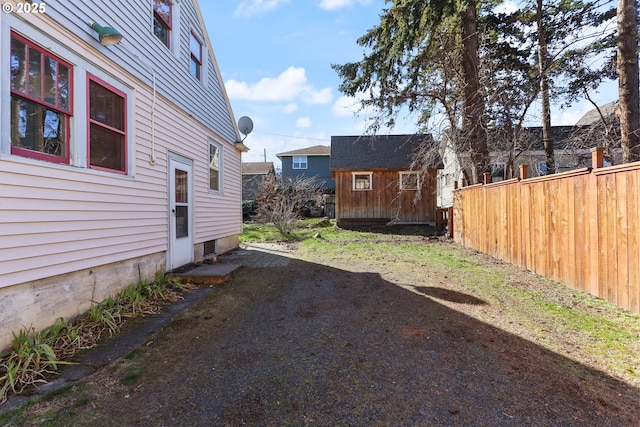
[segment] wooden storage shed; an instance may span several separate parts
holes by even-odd
[[[418,224],[435,223],[437,203],[437,169],[442,167],[439,159],[421,167],[411,168],[418,153],[427,146],[435,149],[433,139],[430,135],[419,134],[413,135],[339,136],[333,136],[331,142],[331,157],[330,168],[336,184],[336,217],[338,226],[383,225],[388,223],[405,224]]]

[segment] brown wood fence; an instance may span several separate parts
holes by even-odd
[[[594,169],[587,168],[560,174],[528,179],[514,179],[497,183],[464,187],[454,191],[454,239],[458,243],[520,266],[539,274],[607,300],[633,312],[640,313],[640,162],[611,167],[602,168],[602,152],[594,149]]]

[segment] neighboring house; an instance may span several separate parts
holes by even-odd
[[[489,153],[491,172],[491,181],[495,182],[510,178],[519,176],[519,169],[521,165],[528,165],[528,177],[535,177],[547,174],[546,157],[541,127],[528,127],[523,129],[519,140],[514,144],[510,144],[507,138],[500,135],[500,131],[495,129],[489,131],[490,147],[510,147],[503,150],[494,150]],[[584,125],[566,126],[552,126],[551,131],[551,137],[554,142],[555,161],[557,173],[591,166],[591,148],[601,145],[604,140],[603,130],[598,120],[590,124],[583,120]],[[469,155],[465,153],[459,158],[455,153],[451,140],[445,135],[442,140],[440,149],[444,167],[438,174],[438,207],[449,207],[453,205],[453,193],[455,182],[461,183],[464,178],[471,175],[463,170],[469,170]],[[609,165],[620,162],[621,154],[619,150],[611,150],[605,164]]]
[[[241,205],[241,145],[235,120],[196,0],[113,1],[61,0],[40,4],[47,13],[0,13],[0,274],[0,350],[9,344],[12,331],[33,327],[40,329],[52,324],[57,317],[71,318],[88,310],[92,304],[140,280],[153,280],[155,275],[202,259],[208,254],[225,252],[237,247],[242,228]],[[92,19],[111,29],[92,25]],[[97,29],[106,35],[99,43]]]
[[[242,200],[255,200],[260,194],[261,189],[260,188],[262,182],[270,176],[275,177],[275,170],[272,162],[242,162]]]
[[[576,126],[580,126],[591,125],[599,123],[603,118],[607,121],[619,121],[619,102],[620,101],[616,100],[603,105],[593,109],[584,114],[576,123]]]
[[[434,223],[436,219],[436,171],[441,165],[435,162],[429,166],[426,172],[422,171],[412,170],[411,166],[422,143],[433,145],[433,140],[430,135],[378,135],[376,136],[333,136],[331,140],[331,169],[336,185],[336,199],[335,216],[339,226],[396,223]]]
[[[332,178],[330,166],[331,147],[320,145],[282,153],[275,155],[282,161],[282,179],[302,177],[310,178],[317,177],[323,189],[330,191],[335,190],[335,183]]]

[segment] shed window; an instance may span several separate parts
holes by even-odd
[[[200,80],[201,80],[202,58],[202,44],[196,36],[192,32],[190,35],[190,71],[193,76]]]
[[[91,167],[126,173],[127,169],[126,117],[126,95],[123,93],[92,76],[89,76],[88,90],[89,102],[89,141],[88,145],[89,151],[89,163]]]
[[[170,48],[170,44],[172,24],[172,3],[168,0],[153,0],[153,31],[157,38],[168,48]]]
[[[417,172],[400,172],[400,190],[417,190],[419,186],[417,181],[419,181]]]
[[[307,169],[308,165],[307,160],[307,156],[294,156],[293,159],[293,169]]]
[[[11,79],[11,153],[58,163],[69,163],[69,122],[72,115],[71,94],[73,83],[71,65],[56,57],[46,50],[13,33],[11,37],[10,64]]]
[[[353,190],[372,190],[372,172],[352,172],[353,186]]]

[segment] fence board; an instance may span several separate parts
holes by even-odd
[[[627,205],[628,219],[628,236],[629,272],[628,279],[629,285],[628,289],[629,297],[629,310],[636,312],[640,312],[640,213],[640,171],[634,171],[628,175],[627,188],[628,201]]]
[[[621,306],[628,306],[629,302],[628,287],[628,232],[627,221],[628,217],[627,206],[627,198],[622,196],[627,194],[627,176],[630,173],[624,173],[617,176],[615,181],[616,207],[616,236],[617,242],[616,246],[617,252],[617,276],[613,287],[616,291],[617,303]]]
[[[562,174],[524,180],[512,180],[497,184],[480,185],[459,189],[454,192],[454,238],[456,242],[491,255],[610,301],[628,310],[640,313],[640,162],[618,167],[590,170],[584,169]]]

